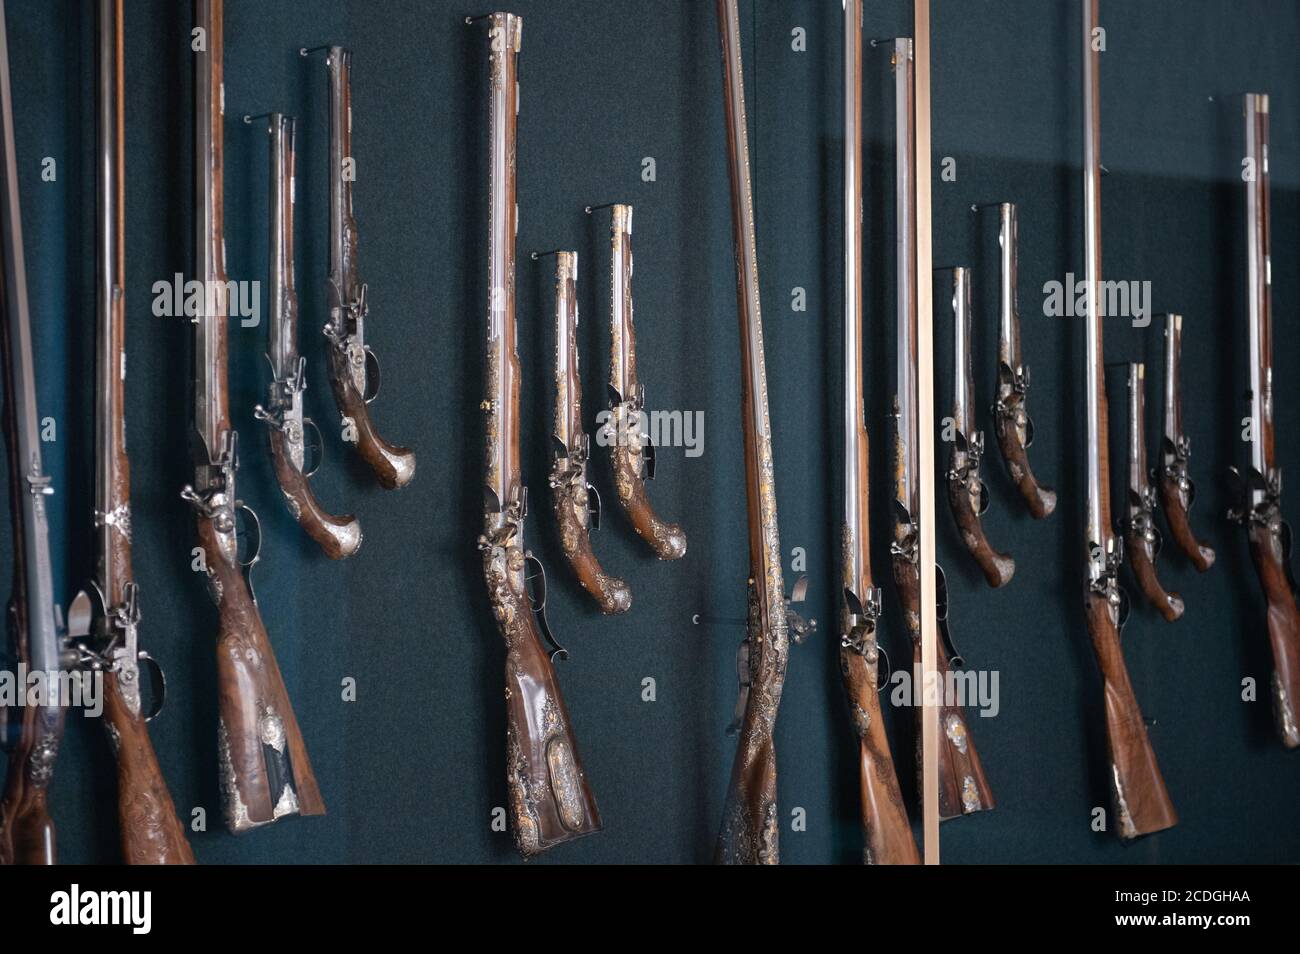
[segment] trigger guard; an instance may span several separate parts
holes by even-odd
[[[239,564],[247,571],[251,571],[252,567],[260,560],[260,552],[262,544],[262,535],[260,519],[252,508],[241,501],[236,504],[236,513],[242,512],[247,514],[252,521],[256,534],[256,546],[248,560],[238,560]]]
[[[305,454],[307,448],[313,444],[308,440],[307,433],[309,429],[315,436],[315,444],[316,449],[314,465],[309,469],[305,469],[302,473],[305,478],[310,478],[316,473],[323,461],[323,439],[319,428],[310,417],[304,417],[302,421],[303,431],[303,449]]]
[[[365,379],[366,389],[362,396],[364,403],[369,404],[378,397],[382,381],[381,370],[378,359],[370,347],[364,347],[365,360]]]
[[[976,511],[976,515],[982,517],[988,509],[990,505],[990,496],[988,488],[984,481],[980,479],[979,486],[979,497]]]
[[[1125,589],[1121,586],[1117,586],[1117,590],[1119,594],[1118,621],[1117,626],[1121,631],[1126,625],[1130,615],[1132,606],[1130,597]]]
[[[882,680],[879,675],[879,663],[877,666],[877,693],[883,692],[888,685],[892,675],[892,664],[886,649],[877,640],[876,647],[878,655],[884,657],[886,672],[885,678]]]
[[[145,722],[151,721],[162,711],[166,696],[166,681],[165,674],[160,664],[144,650],[137,653],[137,659],[141,670],[148,669],[150,674],[151,694],[152,705],[143,717]]]
[[[1027,449],[1033,445],[1035,432],[1035,428],[1032,417],[1026,415],[1025,422],[1025,433],[1026,437],[1024,447]]]
[[[602,511],[602,501],[598,490],[593,484],[587,483],[587,508],[589,516],[590,531],[598,531],[600,527]]]

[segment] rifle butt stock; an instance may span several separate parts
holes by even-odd
[[[39,707],[28,706],[21,709],[21,739],[8,754],[9,763],[3,800],[0,800],[0,865],[54,865],[56,861],[56,829],[48,807],[48,786],[51,779],[61,737],[63,716],[62,709],[50,714]]]
[[[877,665],[850,648],[840,648],[841,669],[848,692],[852,723],[859,742],[859,768],[862,820],[865,837],[863,863],[877,865],[920,864],[921,859],[908,819],[892,758],[882,716],[877,685]]]
[[[163,776],[143,718],[129,707],[120,690],[116,673],[107,672],[104,681],[104,720],[118,766],[118,800],[121,847],[125,863],[136,865],[195,864],[195,858]]]
[[[1117,612],[1103,595],[1089,592],[1087,619],[1089,632],[1103,676],[1108,746],[1111,762],[1111,788],[1121,838],[1126,841],[1173,827],[1178,818],[1163,779],[1122,657]]]
[[[223,553],[213,521],[201,516],[198,521],[199,541],[204,550],[209,582],[219,608],[219,632],[217,640],[217,665],[219,708],[219,751],[223,805],[227,826],[232,833],[242,833],[292,815],[322,815],[325,809],[300,730],[272,648],[258,610],[239,567]]]
[[[1252,556],[1267,602],[1267,628],[1274,666],[1270,684],[1273,711],[1279,738],[1287,749],[1300,748],[1300,726],[1297,721],[1297,705],[1300,701],[1300,612],[1286,572],[1285,556],[1277,536],[1266,526],[1253,524],[1250,531],[1250,547]]]

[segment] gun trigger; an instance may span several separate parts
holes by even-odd
[[[792,588],[788,601],[790,603],[796,603],[805,601],[809,582],[807,575],[801,575],[795,582]]]
[[[936,564],[935,568],[936,580],[936,612],[939,631],[949,657],[950,666],[957,668],[964,668],[964,658],[956,646],[952,636],[948,620],[949,616],[949,602],[946,575],[940,566]]]
[[[656,450],[654,444],[647,442],[643,447],[642,452],[642,456],[645,463],[645,479],[652,480],[655,478],[656,465]]]
[[[588,483],[587,486],[588,500],[587,505],[590,518],[590,531],[598,531],[600,527],[602,511],[602,502],[599,492],[592,484]]]
[[[553,458],[559,460],[567,459],[569,452],[563,441],[560,440],[556,435],[551,434],[551,447]]]

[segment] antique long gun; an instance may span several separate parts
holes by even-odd
[[[568,562],[583,587],[597,602],[602,612],[612,614],[627,612],[631,605],[631,590],[624,581],[604,572],[592,549],[590,534],[600,526],[601,500],[598,490],[588,481],[587,468],[590,457],[590,439],[582,424],[582,396],[577,339],[579,312],[576,293],[578,258],[576,251],[555,251],[556,302],[555,307],[556,359],[555,372],[556,394],[552,448],[552,469],[549,480],[562,548]]]
[[[570,719],[541,636],[550,632],[545,620],[545,585],[540,563],[528,552],[523,533],[529,498],[523,483],[520,453],[520,364],[517,350],[515,252],[517,226],[516,139],[519,93],[517,63],[521,45],[522,18],[510,13],[494,13],[486,17],[489,23],[490,134],[489,289],[486,317],[485,397],[481,405],[485,428],[484,532],[479,538],[487,589],[498,628],[506,644],[507,776],[513,832],[518,850],[526,857],[601,829],[601,820],[581,764]]]
[[[1167,793],[1129,677],[1119,641],[1127,603],[1116,577],[1123,560],[1123,544],[1113,531],[1110,504],[1107,402],[1104,383],[1101,295],[1102,268],[1099,74],[1100,58],[1094,39],[1098,24],[1098,0],[1081,0],[1084,106],[1084,155],[1083,172],[1087,285],[1086,338],[1087,489],[1085,602],[1088,628],[1103,678],[1112,789],[1120,837],[1126,840],[1174,826],[1178,819]]]
[[[1130,361],[1128,368],[1129,414],[1128,482],[1125,513],[1122,523],[1126,550],[1139,589],[1146,600],[1170,623],[1180,618],[1184,611],[1184,602],[1178,594],[1167,592],[1157,576],[1156,561],[1162,546],[1162,536],[1155,524],[1156,490],[1151,481],[1147,461],[1145,430],[1145,364]]]
[[[1215,560],[1215,550],[1198,540],[1191,529],[1188,515],[1196,495],[1195,485],[1191,478],[1188,466],[1192,444],[1183,427],[1181,373],[1182,331],[1183,316],[1169,313],[1166,317],[1165,343],[1164,431],[1161,444],[1160,462],[1155,475],[1158,482],[1162,507],[1171,534],[1175,542],[1200,573],[1208,570]]]
[[[303,412],[303,393],[306,387],[306,360],[299,355],[297,343],[298,309],[294,272],[295,140],[295,118],[274,112],[269,117],[269,218],[268,257],[269,347],[267,357],[273,371],[267,406],[256,406],[254,415],[267,423],[273,467],[290,514],[332,560],[353,555],[362,543],[362,530],[354,515],[337,516],[322,508],[308,481],[316,467],[308,467],[306,457],[313,434],[318,448],[322,445],[316,425]]]
[[[9,633],[14,667],[45,674],[46,694],[42,705],[24,705],[14,714],[0,707],[0,740],[7,753],[7,774],[0,806],[0,864],[54,864],[56,859],[55,826],[48,809],[48,795],[63,729],[65,700],[61,697],[58,677],[67,666],[65,643],[56,621],[45,497],[54,492],[42,466],[20,208],[5,11],[0,0],[0,254],[0,280],[3,284],[3,369],[5,392],[4,418],[14,539],[14,571]]]
[[[95,493],[94,522],[95,571],[88,592],[79,592],[69,610],[69,635],[79,641],[83,666],[103,672],[104,723],[118,767],[118,814],[123,860],[129,864],[193,864],[195,859],[162,774],[146,725],[161,705],[161,697],[153,699],[152,711],[145,712],[142,685],[145,666],[157,666],[139,646],[140,601],[131,563],[130,475],[125,436],[125,285],[123,0],[97,0],[96,120],[97,124]]]
[[[984,432],[976,426],[971,338],[972,325],[970,269],[957,267],[952,269],[952,306],[954,321],[954,401],[953,410],[954,432],[947,476],[949,504],[964,545],[981,569],[988,584],[996,588],[1008,583],[1015,572],[1015,562],[1010,555],[994,550],[986,538],[980,518],[988,506],[989,493],[980,472],[985,443]]]
[[[323,331],[330,344],[329,370],[332,388],[346,431],[354,427],[357,451],[373,471],[380,485],[391,490],[409,485],[415,471],[415,455],[410,449],[387,442],[376,430],[367,405],[378,396],[380,371],[377,359],[366,341],[365,326],[369,315],[367,286],[359,277],[357,256],[358,228],[353,213],[354,156],[352,150],[351,51],[341,46],[328,47],[327,66],[330,97],[330,270],[327,288],[329,319]]]
[[[920,856],[907,817],[881,711],[878,677],[881,650],[877,639],[882,597],[873,579],[870,560],[868,435],[864,408],[863,297],[863,193],[862,82],[863,77],[862,0],[847,0],[844,6],[845,45],[844,262],[845,275],[843,329],[844,365],[843,423],[844,429],[844,506],[840,667],[857,738],[865,864],[920,864]]]
[[[256,554],[241,559],[237,537],[237,514],[248,509],[237,497],[235,480],[238,465],[237,434],[230,419],[227,375],[229,287],[225,268],[223,217],[223,0],[195,0],[195,19],[206,45],[195,53],[195,270],[206,292],[203,313],[194,319],[194,482],[181,491],[196,511],[198,536],[210,591],[220,613],[217,646],[220,782],[227,827],[238,834],[290,815],[320,815],[325,809],[292,706],[244,569],[255,561]]]
[[[654,478],[656,463],[655,448],[644,428],[645,390],[638,376],[632,293],[633,265],[631,238],[633,209],[630,205],[616,204],[611,207],[611,294],[610,325],[611,343],[608,394],[610,415],[606,437],[617,496],[620,504],[635,529],[661,560],[674,560],[686,555],[687,537],[679,525],[660,520],[649,501],[644,480]]]
[[[920,501],[918,389],[918,301],[913,39],[900,37],[893,41],[892,63],[895,77],[896,131],[897,271],[897,391],[895,399],[895,525],[891,549],[893,573],[913,647],[913,673],[922,672],[921,595],[919,538]],[[938,799],[941,820],[994,808],[994,801],[960,705],[946,693],[939,708]],[[941,639],[937,647],[935,674],[939,685],[948,686],[951,661],[944,644],[952,645],[948,634],[946,584],[936,566],[936,601]],[[922,710],[918,708],[918,755],[920,750],[920,721]]]
[[[779,864],[779,826],[777,812],[776,765],[773,734],[786,671],[790,631],[799,639],[808,626],[790,610],[784,594],[764,356],[738,10],[736,0],[716,0],[722,54],[723,78],[742,363],[742,410],[750,563],[748,629],[743,652],[749,680],[742,683],[743,716],[716,851],[718,863]]]
[[[1039,483],[1029,463],[1028,450],[1034,439],[1034,424],[1026,407],[1031,375],[1022,358],[1022,340],[1018,307],[1018,209],[1014,203],[999,203],[1000,296],[999,356],[997,374],[997,392],[993,412],[999,447],[1009,475],[1018,488],[1032,516],[1040,520],[1053,512],[1057,499],[1055,491]]]
[[[1248,318],[1250,374],[1250,462],[1244,473],[1233,468],[1236,503],[1229,516],[1246,527],[1251,554],[1267,603],[1267,629],[1274,662],[1271,689],[1276,727],[1285,748],[1300,747],[1300,726],[1297,706],[1300,702],[1300,613],[1297,609],[1296,587],[1289,564],[1291,533],[1281,514],[1282,472],[1276,461],[1274,416],[1269,141],[1269,97],[1265,94],[1246,94],[1244,105],[1246,155],[1253,174],[1246,177],[1246,210],[1248,262]]]

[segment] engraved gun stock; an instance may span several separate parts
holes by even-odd
[[[1178,819],[1163,781],[1131,683],[1120,646],[1120,632],[1127,616],[1127,598],[1118,583],[1118,570],[1123,561],[1123,540],[1115,536],[1111,523],[1108,410],[1104,378],[1103,319],[1101,308],[1102,271],[1100,113],[1100,56],[1092,41],[1099,22],[1098,0],[1080,0],[1082,18],[1083,104],[1085,247],[1088,288],[1093,292],[1086,296],[1086,349],[1087,479],[1085,603],[1086,623],[1102,675],[1110,765],[1110,784],[1120,837],[1127,840],[1175,826]]]
[[[882,597],[872,578],[869,541],[869,455],[864,403],[863,302],[862,144],[862,30],[863,0],[849,0],[844,4],[845,54],[844,224],[845,285],[843,327],[844,367],[844,514],[842,566],[843,597],[839,654],[841,674],[848,699],[852,725],[858,741],[858,760],[865,864],[920,864],[919,852],[908,821],[882,715],[878,679],[882,651],[877,639]]]
[[[632,297],[633,262],[631,244],[632,206],[617,204],[611,208],[611,352],[608,390],[610,415],[605,431],[616,490],[620,504],[636,531],[663,561],[678,559],[685,555],[687,542],[681,526],[661,520],[654,512],[645,489],[645,480],[655,477],[655,449],[644,428],[645,391],[638,377]]]
[[[3,361],[5,443],[9,469],[9,493],[13,526],[14,564],[10,614],[13,666],[50,675],[44,704],[23,706],[16,714],[6,713],[3,742],[8,755],[5,784],[0,803],[0,864],[54,864],[56,860],[55,826],[49,812],[48,793],[63,732],[64,706],[58,676],[68,665],[65,642],[56,620],[49,541],[48,515],[45,498],[54,492],[42,465],[30,316],[27,296],[5,12],[0,0],[0,280],[4,306],[0,313],[0,357]]]
[[[1171,623],[1184,615],[1184,602],[1177,593],[1166,592],[1157,575],[1155,564],[1164,540],[1154,522],[1156,491],[1150,482],[1145,445],[1145,365],[1131,362],[1128,367],[1129,409],[1129,472],[1126,516],[1122,522],[1126,548],[1138,587],[1148,601]]]
[[[1286,749],[1300,747],[1300,616],[1290,562],[1292,534],[1281,513],[1282,473],[1276,461],[1273,392],[1270,175],[1269,164],[1269,97],[1265,94],[1246,94],[1244,105],[1246,152],[1258,173],[1246,182],[1251,424],[1251,460],[1244,472],[1233,470],[1236,504],[1228,515],[1247,529],[1251,555],[1266,599],[1268,635],[1274,661],[1271,690],[1277,732]]]
[[[1162,507],[1171,534],[1175,542],[1200,573],[1208,570],[1215,560],[1215,550],[1197,539],[1191,529],[1188,515],[1195,498],[1195,487],[1188,469],[1191,446],[1182,426],[1181,358],[1182,316],[1177,314],[1166,315],[1164,427],[1159,466],[1155,475],[1159,486]]]
[[[256,547],[250,555],[240,555],[236,529],[237,516],[243,512],[255,521],[255,515],[236,496],[235,477],[238,465],[237,436],[230,421],[227,370],[227,311],[223,221],[223,68],[223,0],[195,0],[195,21],[208,38],[208,49],[195,54],[195,132],[196,272],[202,275],[210,304],[194,322],[194,416],[195,480],[181,492],[196,511],[198,537],[210,591],[220,613],[217,646],[220,780],[226,824],[236,834],[294,814],[321,815],[325,810],[288,694],[244,570],[256,562]]]
[[[369,316],[366,284],[360,280],[357,259],[358,229],[353,213],[351,70],[351,52],[340,46],[330,46],[327,60],[330,100],[330,205],[331,262],[327,293],[329,316],[324,332],[329,344],[331,386],[344,424],[355,428],[357,451],[373,471],[380,485],[390,490],[409,485],[415,471],[415,455],[410,449],[389,443],[378,434],[367,406],[379,395],[380,366],[365,337],[365,325]]]
[[[1015,563],[1011,555],[995,551],[987,541],[980,518],[987,509],[989,498],[988,489],[980,475],[980,466],[984,449],[984,432],[975,428],[974,395],[971,346],[971,290],[969,269],[962,267],[952,268],[954,329],[954,411],[955,432],[947,475],[949,504],[964,544],[979,566],[988,584],[996,588],[1008,583],[1015,572]]]
[[[1020,321],[1018,310],[1018,207],[1011,203],[1000,203],[999,241],[1001,256],[1001,307],[997,393],[993,411],[999,446],[1010,477],[1017,486],[1033,517],[1040,520],[1052,513],[1056,505],[1056,492],[1039,483],[1029,463],[1028,450],[1033,441],[1034,425],[1027,408],[1027,398],[1030,382],[1029,368],[1022,363]]]
[[[273,467],[289,513],[332,560],[355,554],[362,542],[362,531],[355,515],[337,516],[323,509],[308,483],[315,469],[305,466],[309,443],[322,447],[318,430],[311,418],[304,416],[305,359],[299,356],[297,345],[298,305],[294,278],[295,118],[272,112],[269,118],[270,190],[268,247],[270,262],[268,293],[270,307],[268,360],[273,371],[267,406],[254,408],[255,417],[267,423]]]
[[[576,297],[577,252],[559,250],[556,254],[556,396],[552,469],[549,481],[563,551],[579,582],[596,601],[604,614],[626,613],[631,607],[631,590],[625,582],[604,572],[591,547],[590,533],[600,527],[601,498],[586,477],[591,442],[582,427],[581,385],[576,334],[580,318]]]
[[[545,615],[545,579],[538,562],[526,549],[523,533],[528,501],[520,464],[520,367],[517,349],[515,269],[515,238],[517,230],[516,128],[519,97],[517,61],[521,43],[522,19],[512,13],[490,14],[489,42],[490,112],[489,289],[486,319],[486,356],[484,413],[486,474],[483,534],[479,537],[488,594],[500,634],[506,643],[507,775],[513,832],[518,851],[526,857],[601,829],[600,815],[585,778],[569,716],[549,658],[541,643],[544,635],[554,644]]]
[[[125,439],[125,252],[121,239],[124,233],[124,120],[121,95],[124,88],[122,0],[97,0],[97,62],[98,210],[96,237],[96,292],[95,529],[96,569],[88,592],[79,593],[69,608],[69,635],[76,643],[82,667],[103,672],[104,722],[118,768],[118,814],[123,860],[129,864],[193,864],[195,860],[162,773],[146,724],[162,708],[161,667],[139,647],[140,602],[131,564],[130,478]],[[157,690],[149,710],[144,712],[143,675],[152,670]]]

